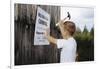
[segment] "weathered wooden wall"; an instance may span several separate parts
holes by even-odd
[[[59,59],[60,50],[57,49],[55,45],[54,47],[53,44],[40,46],[36,46],[32,45],[34,44],[34,37],[35,25],[36,15],[37,7],[39,6],[46,11],[51,15],[51,21],[50,25],[51,29],[51,35],[55,37],[60,37],[60,36],[57,31],[55,27],[55,23],[58,22],[59,18],[60,20],[60,7],[58,6],[54,6],[40,5],[24,4],[15,4],[14,7],[14,24],[15,22],[14,26],[16,27],[14,27],[15,33],[14,31],[15,39],[15,44],[14,42],[15,46],[14,44],[15,48],[14,46],[15,50],[15,65],[19,65],[34,64],[49,63],[55,63],[59,62],[60,57]]]

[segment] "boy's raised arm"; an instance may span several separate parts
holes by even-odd
[[[64,31],[65,33],[64,28],[64,21],[68,18],[66,17],[62,20],[60,20],[58,25],[60,29],[62,36],[63,36]]]

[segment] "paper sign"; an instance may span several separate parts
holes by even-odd
[[[34,45],[49,45],[49,43],[47,39],[45,38],[44,33],[46,30],[46,28],[50,28],[50,16],[47,12],[42,9],[43,8],[38,7],[37,12],[36,22],[35,29],[34,41]]]

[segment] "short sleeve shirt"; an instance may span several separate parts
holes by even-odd
[[[67,39],[57,39],[57,48],[62,48],[60,57],[60,61],[61,63],[66,62],[75,62],[76,56],[76,52],[77,44],[74,38],[72,37],[71,37]]]

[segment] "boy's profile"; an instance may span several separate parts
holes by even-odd
[[[62,37],[64,38],[60,39],[57,39],[49,35],[49,31],[48,29],[45,33],[45,37],[49,40],[48,41],[57,45],[57,48],[62,48],[60,57],[60,61],[61,63],[66,62],[75,62],[76,56],[76,52],[77,44],[74,38],[73,39],[73,35],[74,33],[76,28],[74,23],[71,21],[65,21],[65,22],[63,21],[67,18],[62,19],[64,20],[59,21],[59,24],[58,25],[60,29]]]

